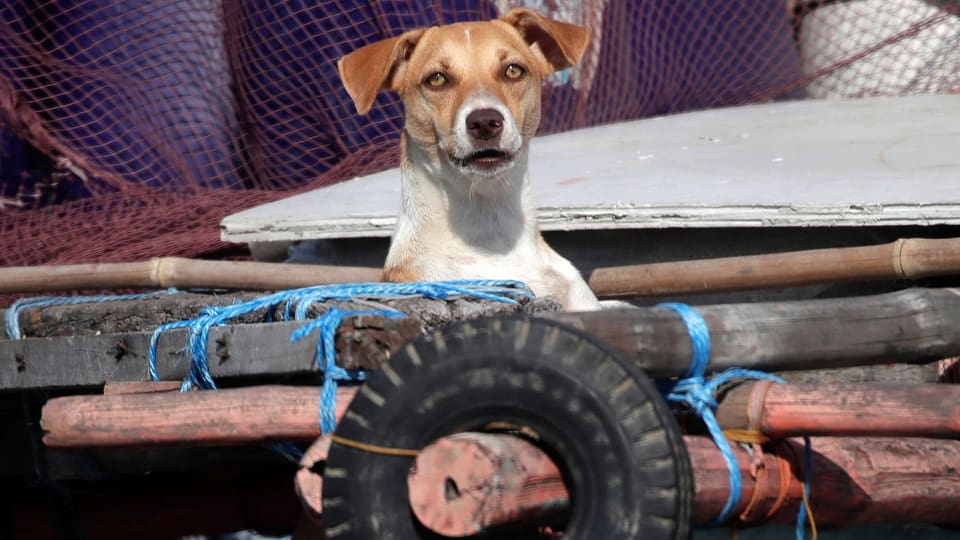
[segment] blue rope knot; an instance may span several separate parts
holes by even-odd
[[[721,512],[706,525],[717,526],[728,520],[740,499],[742,479],[735,455],[713,412],[718,405],[714,396],[720,387],[735,379],[753,379],[783,382],[780,377],[758,371],[732,368],[706,381],[705,376],[711,353],[711,340],[707,324],[700,313],[688,305],[680,303],[663,303],[656,307],[672,310],[682,318],[687,328],[692,344],[693,353],[691,363],[684,376],[670,385],[665,392],[665,396],[668,401],[685,404],[702,419],[707,429],[724,458],[728,469],[730,484],[730,492]]]

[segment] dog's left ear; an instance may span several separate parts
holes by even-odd
[[[424,32],[423,28],[407,32],[397,37],[380,41],[367,45],[344,56],[337,63],[339,74],[347,92],[353,101],[359,114],[366,114],[371,108],[377,93],[382,89],[393,89],[392,79],[398,64],[406,59]]]
[[[553,68],[558,71],[569,67],[579,62],[589,42],[589,32],[588,28],[546,18],[535,11],[525,8],[516,8],[503,15],[500,20],[515,27],[528,43],[532,46],[536,45]]]

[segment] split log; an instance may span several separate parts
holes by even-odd
[[[960,386],[947,384],[911,385],[877,384],[834,384],[812,385],[777,384],[767,381],[739,385],[728,392],[720,401],[716,414],[722,429],[756,431],[768,438],[775,439],[798,436],[856,436],[938,437],[957,438],[960,434]]]
[[[932,276],[960,274],[960,238],[948,239],[902,239],[883,245],[810,250],[761,255],[597,268],[588,276],[588,285],[602,298],[669,295],[797,286],[831,282],[915,279]],[[379,281],[381,268],[253,262],[195,260],[173,257],[163,257],[139,262],[0,268],[0,294],[12,293],[171,287],[221,289],[276,290],[334,283]]]
[[[960,471],[955,465],[960,457],[960,442],[922,439],[818,438],[811,441],[814,453],[810,503],[818,525],[832,526],[891,523],[960,523]],[[545,515],[555,515],[569,506],[569,499],[563,494],[562,481],[548,457],[531,445],[495,440],[515,437],[501,434],[462,434],[435,442],[421,452],[407,481],[412,509],[422,523],[435,532],[452,537],[475,534],[492,527],[515,523],[520,519],[532,519],[534,523]],[[795,522],[803,491],[803,441],[789,440],[754,459],[743,448],[734,448],[743,481],[740,501],[734,512],[740,525]],[[694,521],[706,523],[720,512],[730,492],[727,466],[715,444],[707,437],[685,436],[685,441],[691,460],[696,489]],[[456,494],[473,493],[496,492],[498,496],[493,503],[482,497],[456,496]],[[755,478],[751,473],[755,463],[759,468]]]

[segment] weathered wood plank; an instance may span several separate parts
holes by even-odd
[[[699,307],[713,336],[711,369],[720,370],[735,366],[767,370],[819,369],[882,363],[926,363],[960,354],[960,289],[913,289],[889,294],[854,298],[773,303],[716,305]],[[95,386],[110,381],[147,381],[148,332],[98,336],[73,336],[0,342],[0,387],[9,389],[72,386]],[[627,309],[582,313],[539,313],[585,330],[629,356],[655,377],[682,375],[690,361],[691,343],[685,326],[675,313],[662,309]],[[292,343],[289,335],[304,323],[279,322],[228,326],[211,329],[207,352],[213,377],[224,377],[315,372],[316,334]],[[404,337],[387,342],[361,337],[363,328],[340,334],[340,343],[368,339],[370,345],[342,358],[345,366],[373,368],[389,356],[390,348],[415,334],[415,327],[402,328],[403,320],[358,319],[354,326],[368,324]],[[160,338],[157,362],[162,379],[178,379],[186,375],[189,365],[181,352],[187,338],[186,330],[172,330]],[[418,313],[418,317],[432,327],[438,322],[430,314]]]
[[[149,381],[147,359],[152,328],[172,320],[190,317],[205,306],[201,299],[165,297],[148,301],[118,302],[26,310],[22,316],[33,334],[68,334],[18,340],[0,340],[0,389],[17,389],[96,386],[109,382]],[[339,365],[348,369],[376,369],[396,349],[422,333],[423,329],[481,316],[558,309],[556,302],[547,299],[515,304],[460,298],[445,300],[418,298],[383,300],[385,305],[409,314],[406,319],[366,315],[347,318],[338,330],[336,344]],[[293,332],[305,324],[301,322],[236,324],[211,329],[207,349],[209,367],[214,378],[244,376],[315,373],[316,333],[295,342],[289,340]],[[157,353],[158,369],[161,379],[182,379],[189,371],[189,360],[183,351],[188,335],[186,329],[172,329],[159,338]],[[101,329],[130,328],[131,322],[136,326],[147,326],[151,331],[134,331],[100,334]],[[345,309],[372,310],[370,304],[330,302]],[[100,318],[103,313],[111,310],[120,313]],[[240,320],[260,320],[262,314]]]
[[[149,381],[148,352],[151,333],[146,332],[133,332],[119,334],[95,336],[68,336],[53,338],[38,338],[0,342],[0,387],[7,389],[98,386],[110,381]],[[290,343],[290,333],[305,324],[281,322],[212,328],[207,349],[210,370],[214,377],[279,373],[302,373],[316,370],[314,356],[317,340],[315,335]],[[182,351],[189,335],[186,329],[175,329],[163,334],[159,339],[157,353],[158,369],[161,379],[182,379],[188,372],[191,363]],[[226,341],[230,356],[224,360],[218,360],[218,341]]]

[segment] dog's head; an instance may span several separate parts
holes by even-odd
[[[397,37],[370,44],[343,57],[338,64],[342,80],[359,113],[364,114],[370,109],[378,91],[383,89],[396,91],[403,101],[406,115],[405,134],[426,154],[426,158],[445,168],[451,168],[466,177],[499,176],[511,168],[537,130],[540,120],[540,86],[548,75],[578,62],[589,42],[586,28],[544,18],[532,10],[520,8],[511,11],[498,20],[457,24],[410,31]]]

